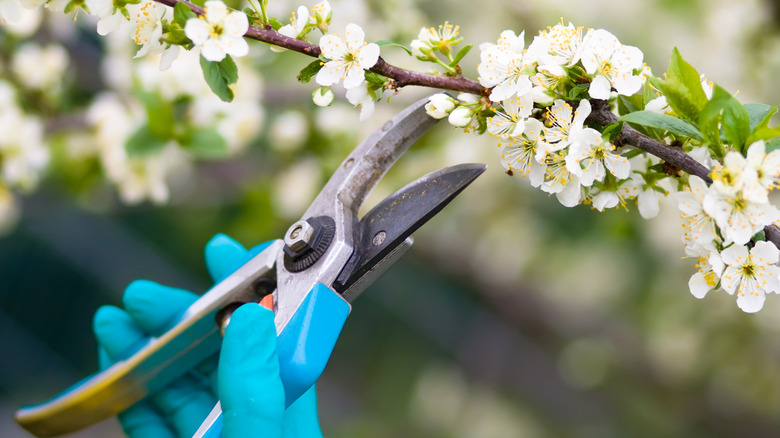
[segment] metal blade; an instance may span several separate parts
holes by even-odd
[[[347,300],[352,301],[361,291],[353,290],[352,286],[364,275],[385,259],[414,232],[439,212],[466,187],[485,171],[486,164],[461,164],[436,171],[420,178],[399,190],[381,202],[365,215],[359,224],[360,234],[352,257],[340,274],[334,288],[344,295]]]

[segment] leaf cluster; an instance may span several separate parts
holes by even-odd
[[[622,121],[629,123],[644,134],[662,141],[676,141],[687,146],[706,146],[714,159],[722,160],[728,150],[733,150],[745,155],[749,146],[759,140],[766,140],[768,150],[780,147],[780,128],[769,126],[771,118],[777,111],[777,107],[761,104],[742,104],[730,93],[717,84],[709,85],[692,65],[686,62],[675,47],[665,78],[651,77],[641,93],[631,96],[619,96],[618,109]],[[669,108],[664,114],[645,109],[649,102],[660,96],[664,96]],[[705,92],[711,88],[711,98]]]

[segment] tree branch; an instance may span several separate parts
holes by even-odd
[[[416,72],[388,64],[381,56],[370,71],[391,79],[393,88],[401,88],[407,86],[420,86],[468,93],[486,96],[490,95],[490,89],[483,87],[479,82],[460,76],[446,76]],[[709,184],[711,183],[710,170],[685,153],[681,148],[675,148],[642,134],[625,123],[619,137],[619,142],[643,150],[692,175],[696,175]],[[321,55],[320,46],[283,35],[267,25],[263,28],[250,26],[245,37],[317,58]],[[591,99],[592,111],[588,118],[589,121],[604,127],[610,124],[618,122],[619,118],[612,112],[608,100]],[[204,9],[185,0],[154,0],[160,3],[172,7],[179,3],[184,3],[195,13],[200,16],[204,15]],[[765,227],[766,238],[780,248],[780,228],[775,225]]]
[[[708,184],[712,184],[712,180],[709,176],[710,171],[707,167],[698,162],[688,155],[680,148],[675,148],[642,134],[625,123],[618,140],[623,144],[630,145],[645,151],[690,174],[698,176]],[[587,120],[603,126],[618,122],[619,118],[611,111],[608,101],[592,99],[591,103],[593,109]],[[780,249],[780,228],[773,224],[764,227],[767,240],[771,242]]]
[[[401,68],[390,64],[380,57],[377,63],[369,70],[393,80],[393,87],[398,88],[414,85],[469,93],[487,96],[491,93],[487,88],[483,87],[476,81],[460,76],[446,76],[433,74],[421,73]],[[285,36],[274,30],[269,24],[262,28],[250,26],[244,37],[270,44],[316,58],[320,56],[321,50],[319,46],[308,42]],[[172,7],[179,3],[184,3],[195,13],[200,16],[204,15],[204,9],[185,0],[154,0],[160,3]]]

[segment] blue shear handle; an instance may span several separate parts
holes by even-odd
[[[322,373],[338,338],[351,308],[350,304],[340,295],[319,282],[307,295],[285,328],[277,337],[277,355],[280,367],[280,375],[285,392],[285,408],[289,407],[313,385]],[[219,403],[194,436],[198,438],[222,438],[223,418]]]
[[[350,305],[341,295],[319,282],[307,295],[282,332],[278,334],[277,349],[280,366],[280,374],[285,390],[287,408],[317,381],[324,369],[351,309]]]

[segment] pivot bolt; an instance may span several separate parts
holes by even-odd
[[[301,220],[293,224],[289,229],[285,236],[284,241],[287,247],[291,252],[299,253],[310,248],[313,241],[315,229],[310,223],[305,220]]]

